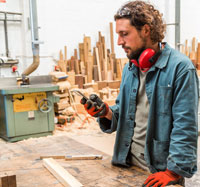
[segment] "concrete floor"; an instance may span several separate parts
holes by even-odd
[[[69,133],[66,135],[81,143],[88,145],[105,153],[112,156],[113,152],[113,148],[115,139],[115,134],[107,134],[101,132],[101,131],[97,131],[95,132],[84,134],[79,134],[78,136],[75,134],[71,133],[71,134]],[[186,187],[200,187],[200,138],[199,136],[198,145],[198,170],[196,174],[191,178],[190,179],[186,179]]]

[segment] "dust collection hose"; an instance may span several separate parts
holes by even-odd
[[[30,23],[31,29],[32,43],[33,59],[33,63],[21,74],[23,75],[27,75],[31,74],[34,70],[36,70],[39,65],[40,60],[39,59],[39,43],[38,28],[37,11],[37,7],[36,0],[29,0],[30,10]]]

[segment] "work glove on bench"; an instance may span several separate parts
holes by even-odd
[[[85,109],[88,113],[89,114],[94,117],[98,117],[102,118],[106,116],[109,110],[109,108],[108,104],[103,102],[96,94],[92,94],[88,97],[90,98],[87,100],[83,97],[80,102],[82,104],[83,104]]]
[[[168,185],[177,184],[182,177],[175,173],[167,169],[164,171],[159,172],[149,175],[149,176],[144,183],[143,187],[164,187]]]

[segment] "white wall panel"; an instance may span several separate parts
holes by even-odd
[[[36,71],[31,74],[34,75],[42,75],[47,74],[52,70],[55,63],[54,59],[58,59],[59,50],[64,48],[66,44],[68,48],[67,53],[68,58],[70,58],[75,48],[78,48],[78,43],[82,43],[84,35],[91,37],[92,47],[93,47],[98,39],[98,30],[105,36],[107,48],[110,48],[110,43],[109,22],[113,22],[115,32],[115,24],[113,18],[114,14],[123,3],[128,2],[125,0],[47,0],[37,0],[38,22],[41,28],[39,31],[39,39],[45,43],[40,45],[40,65]],[[7,3],[0,3],[0,11],[23,12],[22,20],[23,20],[21,24],[10,24],[8,29],[9,33],[9,47],[12,57],[16,56],[20,58],[19,71],[21,74],[25,68],[29,66],[32,62],[31,35],[28,27],[29,9],[29,0],[7,0]],[[200,1],[196,0],[181,0],[181,40],[182,44],[186,39],[191,39],[195,35],[199,40],[200,28],[200,24],[193,22],[200,17],[200,12],[197,10],[200,5]],[[160,1],[154,0],[147,0],[153,3],[155,7],[159,9],[163,14],[166,23],[175,23],[175,0],[164,0]],[[174,46],[174,32],[175,30],[173,25],[167,27],[167,31],[165,39],[173,48]],[[5,55],[4,34],[2,21],[0,24],[0,55]],[[117,35],[114,33],[116,57],[125,57],[124,51],[119,47],[117,45]],[[0,68],[0,76],[12,76],[10,68]]]

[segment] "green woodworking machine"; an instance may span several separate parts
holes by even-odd
[[[12,142],[24,139],[31,137],[36,137],[43,136],[51,134],[54,129],[54,103],[59,101],[58,97],[53,96],[53,92],[60,88],[56,85],[52,84],[51,76],[46,75],[44,76],[35,76],[25,77],[19,80],[16,80],[16,77],[0,78],[0,137],[8,141]]]

